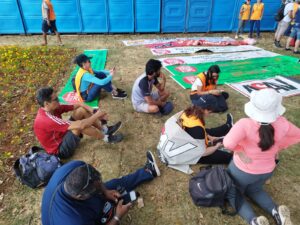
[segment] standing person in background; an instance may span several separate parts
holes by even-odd
[[[251,9],[250,0],[246,0],[244,4],[242,6],[240,10],[239,17],[239,22],[238,29],[236,33],[235,39],[237,39],[239,38],[239,34],[242,34],[247,21],[249,20],[250,14]]]
[[[264,10],[264,3],[262,3],[262,0],[257,0],[257,4],[256,2],[253,6],[251,15],[250,20],[250,29],[249,38],[253,38],[253,33],[254,23],[256,27],[257,38],[260,38],[260,22],[263,16]]]
[[[47,45],[47,33],[50,29],[51,32],[56,34],[59,45],[62,46],[63,44],[61,40],[60,35],[57,30],[56,23],[56,18],[53,6],[50,0],[43,0],[42,3],[42,14],[43,20],[42,25],[43,39],[44,41],[42,45]]]
[[[238,198],[240,205],[237,213],[251,225],[269,225],[268,219],[263,216],[257,217],[248,201],[244,196],[249,198],[273,217],[277,225],[292,225],[290,217],[290,212],[287,206],[281,205],[277,205],[263,188],[263,186],[268,179],[272,177],[276,164],[275,160],[278,153],[290,146],[300,142],[300,129],[286,119],[282,116],[286,109],[282,105],[282,96],[273,89],[269,88],[251,92],[250,101],[246,103],[244,108],[246,115],[250,118],[244,118],[235,123],[223,140],[224,147],[234,152],[233,159],[228,168],[230,175],[238,189],[243,195]],[[235,189],[231,189],[228,195],[229,203],[235,207],[236,199],[239,195],[236,195]]]
[[[296,0],[296,2],[294,5],[293,13],[293,17],[291,33],[288,39],[287,38],[286,46],[285,50],[291,50],[289,47],[291,40],[296,37],[295,47],[294,48],[293,53],[296,54],[300,54],[300,53],[298,50],[300,43],[300,4],[299,6],[300,0]]]
[[[292,19],[293,15],[294,0],[287,0],[285,3],[284,12],[284,14],[283,12],[284,17],[278,24],[277,30],[276,30],[274,43],[275,47],[281,48],[282,47],[280,43],[280,39],[281,39],[285,32],[288,28]]]

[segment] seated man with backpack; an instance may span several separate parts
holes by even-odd
[[[112,94],[112,99],[125,99],[127,96],[126,92],[113,86],[111,81],[115,70],[114,68],[110,71],[104,70],[100,71],[96,71],[91,68],[91,63],[90,59],[93,57],[89,57],[84,54],[80,54],[74,59],[74,63],[75,63],[80,67],[78,71],[72,80],[72,84],[80,99],[80,100],[88,102],[92,101],[100,95],[102,89]]]
[[[120,134],[113,135],[121,126],[121,121],[112,126],[107,126],[107,113],[95,110],[90,107],[82,103],[78,103],[73,105],[61,105],[58,101],[57,95],[51,87],[45,87],[38,90],[36,97],[37,101],[41,107],[38,112],[34,122],[34,132],[40,143],[47,153],[57,155],[61,158],[68,158],[72,156],[75,150],[78,145],[83,134],[99,139],[103,139],[106,143],[115,143],[120,142],[124,137]],[[69,120],[62,120],[62,114],[68,112],[73,112]]]
[[[134,110],[138,112],[149,113],[159,113],[165,115],[169,114],[173,109],[173,104],[170,102],[166,102],[170,94],[165,88],[166,84],[166,76],[161,71],[162,64],[159,60],[151,59],[147,63],[145,73],[139,76],[134,83],[132,91],[132,102]],[[152,91],[153,85],[159,90],[155,92]],[[159,82],[158,78],[162,78],[162,82]]]
[[[138,195],[134,191],[135,197],[131,194],[135,188],[143,183],[153,180],[156,177],[161,175],[151,151],[147,151],[147,161],[144,167],[140,168],[135,172],[125,176],[105,182],[102,181],[101,174],[93,166],[81,161],[72,161],[57,169],[51,178],[44,192],[41,207],[41,217],[43,225],[59,225],[57,224],[76,225],[99,224],[115,225],[119,224],[121,219],[129,210],[133,201],[135,201]],[[131,199],[125,198],[123,194],[130,194]]]

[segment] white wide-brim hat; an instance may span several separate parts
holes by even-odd
[[[250,96],[250,100],[249,102],[245,104],[244,110],[247,116],[258,122],[265,123],[271,123],[275,121],[280,116],[284,114],[285,110],[286,110],[284,106],[282,106],[282,96],[273,89],[269,88],[268,88],[257,91],[252,91]]]

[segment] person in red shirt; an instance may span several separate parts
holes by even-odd
[[[99,110],[97,111],[88,106],[83,103],[77,103],[73,105],[61,105],[58,100],[58,98],[52,87],[45,87],[38,90],[36,97],[37,101],[41,107],[38,112],[34,122],[34,132],[40,143],[47,153],[57,155],[61,158],[68,158],[72,156],[75,150],[78,145],[83,134],[93,137],[97,139],[102,139],[106,142],[111,143],[115,143],[120,142],[123,138],[122,134],[113,135],[121,126],[121,121],[112,126],[107,126],[107,113],[103,112]],[[62,114],[68,112],[73,112],[69,120],[62,119]]]

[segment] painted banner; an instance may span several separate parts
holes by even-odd
[[[263,50],[261,51],[242,52],[234,53],[219,54],[199,55],[193,56],[179,57],[161,58],[159,59],[162,63],[164,67],[169,66],[167,65],[184,64],[194,64],[212,62],[222,61],[241,60],[249,59],[253,58],[270,57],[278,56],[279,54],[268,51]]]
[[[123,40],[122,42],[127,46],[135,46],[153,44],[159,43],[161,44],[175,41],[194,40],[203,40],[213,42],[232,41],[234,41],[234,39],[227,37],[185,37],[181,38],[168,38],[150,39],[146,39],[128,40]]]
[[[276,57],[258,58],[248,59],[244,60],[226,61],[212,62],[208,63],[175,65],[167,66],[166,68],[172,75],[171,77],[182,87],[186,89],[191,87],[192,83],[195,81],[196,77],[195,75],[207,70],[211,65],[216,64],[220,66],[221,72],[218,80],[218,84],[235,83],[244,81],[249,80],[264,79],[276,76],[276,75],[287,76],[291,76],[300,75],[300,68],[299,59],[294,57],[288,56],[274,56]]]
[[[295,79],[291,79],[280,76],[276,76],[276,77],[263,80],[255,80],[247,81],[233,84],[229,84],[227,85],[247,97],[250,97],[251,92],[254,90],[258,90],[266,88],[271,88],[275,90],[279,93],[284,97],[294,96],[295,95],[299,95],[300,93],[300,81]]]
[[[238,46],[217,46],[197,47],[176,47],[172,48],[156,49],[151,49],[152,54],[158,56],[162,55],[177,54],[187,54],[203,52],[223,53],[234,52],[253,51],[255,51],[264,50],[260,48],[250,45],[242,45]]]

